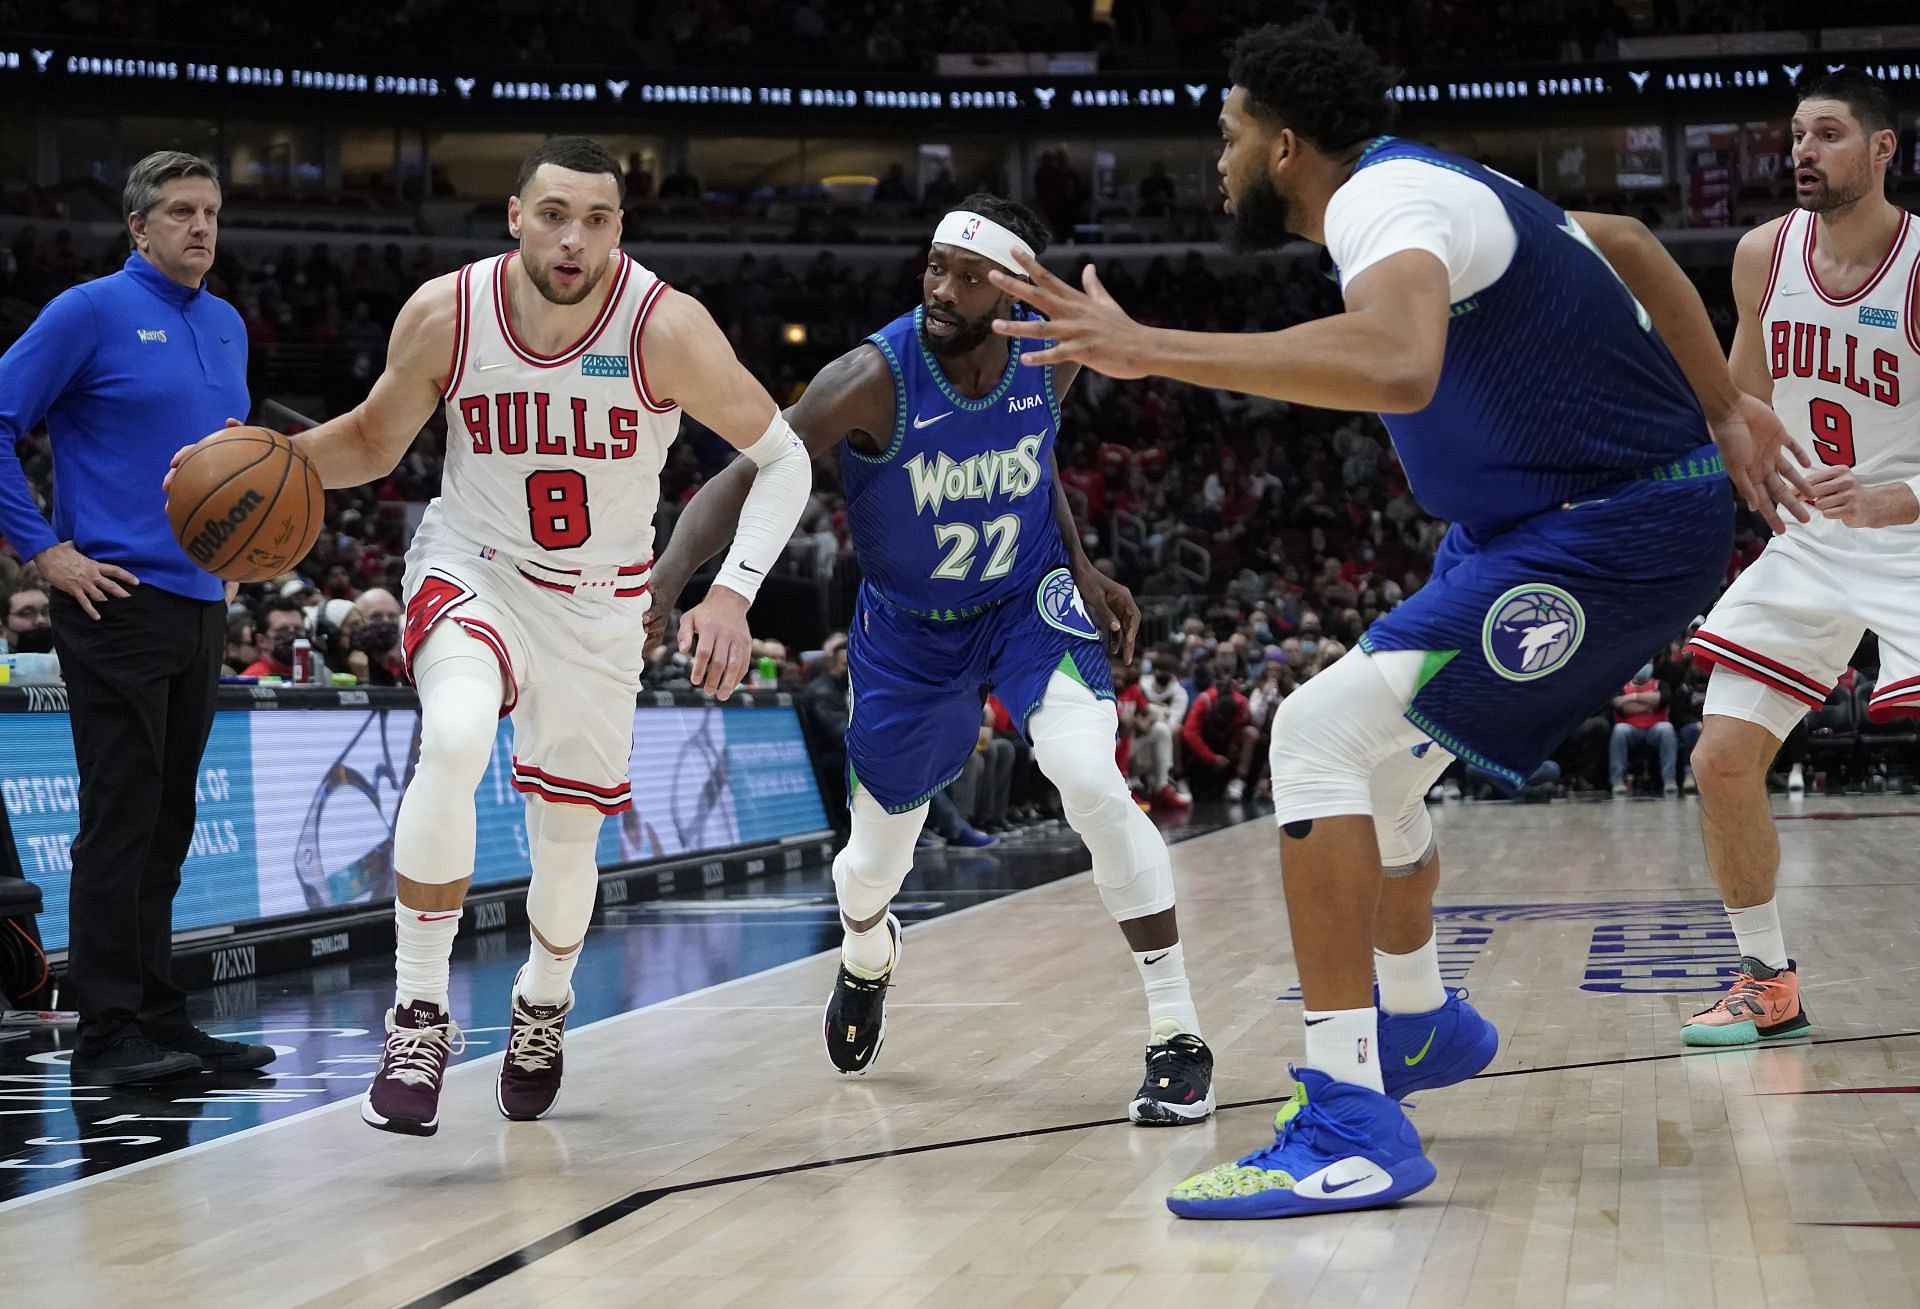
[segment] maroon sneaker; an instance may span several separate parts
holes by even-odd
[[[544,1117],[557,1102],[563,1074],[563,1040],[565,1021],[575,1002],[571,990],[564,1004],[539,1006],[524,999],[515,989],[512,999],[512,1013],[506,1052],[496,1087],[496,1103],[503,1116],[512,1121],[531,1121]]]
[[[443,1008],[416,1000],[408,1006],[389,1010],[386,1020],[387,1035],[380,1064],[360,1109],[365,1122],[384,1131],[431,1137],[438,1128],[438,1102],[449,1057],[465,1048],[465,1037]]]

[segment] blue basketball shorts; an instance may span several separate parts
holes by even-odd
[[[848,648],[852,709],[846,739],[849,797],[862,787],[891,814],[918,808],[959,775],[978,740],[986,694],[997,694],[1024,735],[1055,671],[1086,685],[1099,699],[1115,698],[1107,655],[1066,568],[1049,572],[1032,594],[1013,597],[968,617],[944,622],[901,608],[864,585],[857,600]]]
[[[1585,718],[1608,712],[1612,698],[1637,669],[1711,606],[1724,580],[1732,539],[1732,493],[1716,458],[1707,458],[1708,474],[1631,482],[1605,496],[1569,504],[1479,542],[1456,525],[1443,540],[1429,584],[1373,624],[1360,641],[1369,652],[1416,651],[1427,656],[1405,717],[1451,753],[1520,785]]]

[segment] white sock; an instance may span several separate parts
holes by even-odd
[[[1306,1051],[1305,1060],[1307,1065],[1337,1080],[1384,1093],[1378,1054],[1378,1011],[1372,1007],[1326,1011],[1305,1010]]]
[[[396,952],[396,1006],[418,1000],[447,1010],[451,951],[462,915],[460,910],[416,910],[395,901]]]
[[[1742,957],[1754,957],[1773,969],[1787,967],[1788,956],[1780,923],[1776,899],[1770,899],[1762,904],[1740,909],[1727,907],[1726,911]]]
[[[1431,935],[1425,944],[1408,954],[1394,954],[1375,949],[1374,960],[1381,1009],[1387,1013],[1400,1015],[1429,1013],[1443,1006],[1447,998],[1439,967],[1436,935]]]
[[[527,966],[517,976],[515,989],[518,995],[530,1004],[544,1006],[563,1005],[571,993],[570,980],[582,952],[580,946],[561,956],[550,950],[536,937],[532,937]]]
[[[893,965],[894,953],[892,938],[884,916],[865,932],[856,932],[842,920],[846,927],[842,948],[842,961],[855,976],[872,979],[886,975]]]
[[[1177,942],[1171,946],[1158,950],[1133,952],[1132,956],[1141,977],[1146,995],[1149,1019],[1149,1033],[1159,1042],[1179,1032],[1200,1035],[1197,1015],[1184,966],[1183,946]]]

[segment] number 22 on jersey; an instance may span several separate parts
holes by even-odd
[[[996,580],[1011,572],[1017,557],[1021,520],[1018,515],[1008,514],[986,521],[978,530],[969,523],[954,523],[935,525],[934,532],[936,544],[947,553],[931,575],[935,578],[960,581],[970,577],[974,555],[984,535],[990,552],[979,578],[984,581]]]

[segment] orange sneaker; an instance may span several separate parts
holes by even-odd
[[[1692,1016],[1682,1027],[1681,1038],[1684,1044],[1696,1046],[1735,1046],[1806,1035],[1811,1025],[1800,1001],[1796,965],[1791,959],[1783,969],[1775,970],[1753,957],[1742,957],[1738,976],[1727,993],[1709,1008]]]

